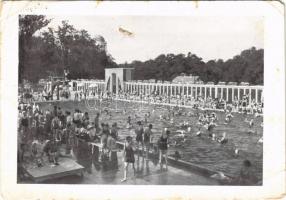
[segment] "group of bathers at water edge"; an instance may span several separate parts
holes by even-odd
[[[59,158],[61,144],[65,144],[66,148],[66,153],[69,154],[73,151],[76,144],[75,139],[77,138],[86,142],[95,141],[93,142],[100,141],[103,147],[110,149],[109,153],[112,154],[108,157],[117,159],[117,156],[113,155],[117,153],[115,145],[118,135],[117,126],[115,122],[110,129],[107,124],[102,123],[100,128],[99,118],[100,114],[97,114],[93,122],[91,122],[88,113],[81,113],[77,108],[73,114],[68,111],[64,112],[60,107],[54,105],[52,110],[43,110],[37,105],[27,105],[21,104],[19,107],[19,133],[19,146],[18,150],[20,162],[26,160],[26,154],[30,152],[37,166],[41,167],[46,164],[44,157],[48,156],[48,162],[56,165],[60,165]],[[146,152],[146,159],[148,159],[148,153],[152,145],[152,123],[144,131],[143,124],[139,121],[135,129],[137,146],[133,145],[132,137],[128,136],[125,141],[123,159],[124,157],[125,169],[126,172],[130,162],[134,167],[134,154],[140,144],[144,153],[144,151]],[[163,163],[165,163],[167,170],[167,161],[168,139],[167,135],[169,134],[169,130],[164,130],[156,145],[158,151],[159,150],[161,169],[163,168]],[[72,152],[78,154],[78,156],[86,156],[90,153],[79,154],[76,152]],[[125,173],[125,179],[127,174]]]
[[[139,149],[141,148],[142,153],[144,157],[145,156],[147,161],[149,158],[149,152],[152,148],[155,152],[159,151],[159,159],[160,169],[163,170],[163,166],[165,163],[165,169],[168,170],[168,147],[169,143],[168,138],[170,131],[166,128],[164,128],[161,135],[158,139],[156,145],[152,142],[153,140],[153,134],[152,130],[153,126],[152,124],[149,124],[147,128],[144,131],[143,123],[140,121],[138,121],[134,131],[136,136],[135,135],[135,140],[137,145],[135,145],[131,136],[127,136],[124,145],[123,159],[124,163],[124,177],[121,182],[123,182],[127,180],[127,173],[129,164],[131,164],[134,172],[134,176],[136,174],[135,165],[135,161],[134,152],[137,151],[138,155],[138,160],[139,158]],[[130,125],[130,116],[128,119],[128,125]]]

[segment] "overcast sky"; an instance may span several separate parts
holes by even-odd
[[[154,58],[161,54],[165,54],[172,53],[177,54],[182,53],[186,54],[189,52],[193,53],[207,61],[213,59],[221,59],[226,60],[238,54],[243,50],[254,46],[258,48],[263,48],[263,37],[264,33],[263,26],[263,18],[249,17],[173,17],[170,16],[166,17],[155,16],[157,17],[141,16],[74,16],[46,16],[53,19],[49,26],[55,28],[60,25],[62,20],[66,20],[77,29],[84,29],[88,31],[91,36],[102,35],[105,39],[107,43],[107,50],[113,57],[118,64],[135,60],[139,60],[143,61]],[[135,34],[131,37],[118,31],[120,27]]]

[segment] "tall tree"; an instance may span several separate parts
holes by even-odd
[[[64,68],[68,68],[70,72],[70,78],[78,79],[79,78],[93,78],[104,79],[104,69],[107,67],[117,67],[117,66],[112,57],[107,51],[107,44],[105,40],[102,36],[97,35],[92,38],[86,30],[78,30],[71,25],[67,21],[63,21],[55,30],[49,27],[45,31],[41,31],[37,35],[35,29],[40,30],[40,27],[44,27],[51,20],[46,20],[43,16],[39,17],[31,16],[32,17],[22,16],[20,36],[21,39],[24,34],[24,42],[18,43],[23,50],[20,55],[19,69],[22,71],[18,74],[25,75],[18,78],[22,80],[24,78],[36,83],[41,78],[45,78],[50,75],[57,76],[62,76]],[[37,22],[34,28],[32,19],[35,20],[40,20],[42,23]],[[31,20],[26,20],[31,18]]]
[[[19,66],[18,79],[20,83],[21,83],[24,78],[28,79],[28,75],[24,72],[27,72],[25,71],[29,67],[27,62],[28,62],[29,55],[32,43],[32,38],[35,33],[39,30],[46,26],[50,23],[50,20],[46,19],[45,16],[41,15],[20,15],[19,18]]]

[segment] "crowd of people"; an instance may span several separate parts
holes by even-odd
[[[119,150],[118,141],[119,137],[117,123],[113,123],[111,126],[107,123],[100,123],[100,117],[101,113],[97,113],[94,119],[91,119],[88,112],[83,112],[76,108],[72,113],[70,110],[62,110],[61,107],[55,106],[49,109],[43,110],[35,102],[25,103],[20,101],[19,109],[18,138],[19,138],[18,159],[20,163],[24,162],[28,156],[39,168],[45,165],[45,157],[47,162],[55,166],[60,164],[59,159],[64,150],[65,154],[74,156],[79,163],[83,165],[88,173],[91,173],[92,162],[98,167],[100,167],[100,162],[103,168],[118,168],[118,163],[117,154]],[[198,120],[197,124],[200,128],[196,134],[199,138],[202,134],[201,128],[205,128],[208,137],[221,144],[226,144],[228,141],[227,133],[223,132],[220,136],[216,135],[213,130],[218,125],[216,124],[217,118],[216,113],[211,111],[219,109],[225,111],[225,124],[231,123],[233,117],[232,112],[242,112],[246,114],[254,114],[258,116],[262,114],[263,107],[263,103],[260,104],[250,101],[246,95],[239,101],[236,99],[233,103],[228,103],[221,99],[204,98],[199,96],[196,99],[190,96],[171,96],[161,95],[154,93],[151,95],[144,95],[136,93],[131,94],[121,92],[117,95],[112,95],[108,93],[103,93],[99,94],[84,92],[78,92],[72,95],[75,101],[81,101],[82,99],[95,98],[102,100],[110,99],[152,104],[173,105],[166,116],[159,116],[159,119],[163,119],[167,120],[172,124],[176,114],[180,114],[181,107],[188,106],[198,109],[206,110],[205,112],[196,115]],[[134,165],[136,153],[148,159],[151,150],[159,156],[160,169],[163,170],[163,165],[168,170],[168,147],[173,145],[177,146],[185,141],[185,132],[191,132],[192,127],[187,123],[182,123],[181,126],[187,128],[179,133],[172,138],[179,138],[179,140],[170,140],[170,132],[167,127],[161,131],[161,135],[155,143],[153,139],[152,124],[147,124],[152,113],[148,112],[144,117],[144,120],[140,120],[135,123],[131,116],[128,116],[125,127],[129,129],[134,128],[135,137],[127,136],[124,141],[123,148],[124,175],[122,181],[126,181],[128,168],[131,163],[135,175],[136,171]],[[179,152],[175,151],[175,158],[179,159],[181,156]],[[253,120],[246,120],[250,127],[253,126]],[[109,111],[106,109],[102,112],[111,116]],[[189,116],[193,115],[193,113],[182,113]],[[239,150],[235,148],[235,154],[238,154]],[[121,112],[127,112],[124,108]],[[135,121],[138,118],[134,116]],[[259,142],[263,141],[262,137]]]
[[[213,98],[209,95],[206,99],[202,96],[197,96],[196,98],[190,95],[183,95],[185,94],[177,95],[169,95],[159,94],[155,92],[151,94],[143,94],[136,92],[132,93],[124,92],[120,92],[116,97],[116,98],[133,101],[139,101],[149,103],[167,104],[176,105],[184,107],[185,106],[197,108],[202,109],[223,110],[230,109],[234,112],[243,112],[251,114],[263,114],[263,102],[257,103],[253,100],[249,100],[250,97],[247,95],[243,95],[239,101],[236,96],[233,102],[228,102],[221,98]]]
[[[239,100],[236,95],[231,103],[222,98],[214,98],[210,96],[206,97],[199,95],[195,97],[191,95],[182,94],[174,95],[160,94],[155,91],[150,94],[146,94],[142,92],[135,91],[131,93],[132,92],[124,91],[120,90],[118,95],[112,95],[108,92],[104,92],[102,91],[98,93],[94,90],[84,90],[75,91],[63,90],[59,90],[59,100],[68,100],[72,99],[76,101],[80,101],[84,99],[95,98],[108,98],[119,99],[129,101],[139,101],[143,103],[159,104],[163,104],[176,105],[184,107],[192,107],[202,109],[223,110],[230,109],[234,112],[263,115],[263,102],[258,103],[247,94],[243,95]],[[45,98],[51,94],[47,95],[46,92],[35,92],[31,93],[32,101],[41,101],[50,100],[50,98]],[[23,101],[25,95],[21,95],[20,97]]]
[[[194,96],[182,94],[174,95],[159,94],[158,92],[154,92],[150,94],[145,94],[138,92],[132,92],[134,93],[119,91],[119,95],[112,95],[107,92],[103,93],[103,92],[97,94],[95,91],[91,91],[85,90],[87,91],[78,91],[74,92],[74,100],[79,101],[83,99],[90,98],[108,98],[124,100],[129,101],[135,101],[144,103],[155,104],[175,105],[183,107],[190,107],[202,109],[219,110],[224,110],[229,109],[233,112],[262,115],[263,113],[263,102],[257,103],[254,99],[250,100],[250,95],[243,95],[241,99],[238,99],[236,95],[233,102],[228,102],[222,98],[214,98],[210,96],[205,98],[199,95],[195,98]]]
[[[35,103],[25,104],[21,103],[18,108],[19,109],[18,132],[18,160],[20,164],[30,162],[38,167],[42,167],[48,164],[52,166],[60,165],[59,157],[64,155],[70,155],[75,157],[79,164],[83,165],[88,173],[91,173],[91,169],[92,161],[98,167],[102,166],[103,169],[118,167],[118,161],[117,154],[119,147],[117,142],[119,137],[117,123],[113,123],[110,128],[109,123],[100,123],[100,113],[97,113],[93,120],[90,118],[88,112],[83,112],[76,108],[72,114],[69,110],[64,111],[58,106],[50,106],[50,109],[42,110],[39,105]],[[129,162],[134,166],[134,152],[139,152],[149,160],[149,151],[151,147],[152,135],[152,124],[150,124],[144,129],[143,124],[140,120],[136,123],[128,121],[134,127],[135,137],[134,141],[131,136],[126,137],[123,147],[124,171],[125,171],[123,181],[127,180],[127,173]],[[167,169],[167,149],[168,143],[166,135],[168,131],[164,130],[157,144],[161,169],[162,169],[164,158]]]

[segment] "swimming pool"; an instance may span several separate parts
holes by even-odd
[[[127,117],[131,115],[133,123],[144,119],[144,115],[148,112],[151,112],[151,116],[148,120],[148,123],[153,123],[154,142],[164,127],[168,127],[171,131],[171,141],[176,130],[182,129],[179,124],[186,120],[192,127],[191,132],[186,134],[186,140],[181,146],[170,146],[170,154],[178,150],[183,160],[196,164],[213,171],[220,171],[234,177],[238,175],[244,159],[249,159],[252,164],[253,173],[260,182],[262,180],[263,152],[263,144],[257,142],[263,135],[263,129],[260,125],[263,120],[261,116],[256,118],[252,115],[246,115],[238,113],[233,113],[234,117],[231,123],[227,125],[224,122],[225,114],[221,112],[216,112],[218,118],[217,125],[213,132],[219,135],[226,131],[228,138],[228,143],[223,145],[215,141],[213,141],[208,137],[204,128],[201,129],[202,133],[202,137],[197,137],[195,133],[200,129],[197,123],[197,114],[205,111],[183,108],[183,112],[190,112],[194,114],[190,116],[182,115],[178,115],[174,117],[174,122],[172,123],[168,120],[159,119],[159,115],[166,115],[168,111],[168,106],[141,104],[143,103],[133,103],[121,101],[105,101],[101,102],[93,100],[89,100],[89,102],[82,101],[80,102],[69,101],[65,102],[53,102],[53,105],[57,105],[61,107],[63,111],[68,110],[72,112],[76,109],[80,109],[83,112],[89,112],[90,119],[94,119],[95,115],[100,107],[101,109],[108,108],[111,112],[111,117],[103,112],[101,116],[101,122],[110,123],[117,122],[119,129],[119,137],[121,141],[128,135],[135,136],[133,129],[126,128]],[[251,129],[252,133],[248,133],[250,129],[245,121],[245,118],[251,119],[254,118],[254,125]],[[45,110],[47,108],[52,109],[51,103],[41,103],[41,107]],[[235,155],[235,148],[239,148],[239,156]],[[135,112],[139,117],[134,119]],[[125,109],[125,113],[120,112]]]

